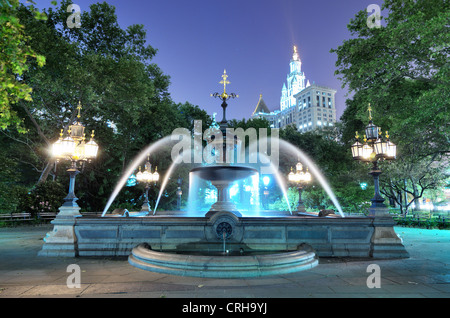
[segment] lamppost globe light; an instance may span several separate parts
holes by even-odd
[[[288,180],[291,182],[295,182],[296,178],[296,174],[294,173],[292,168],[291,167],[291,171],[288,175]]]
[[[155,170],[155,171],[152,175],[152,181],[155,182],[159,181],[159,173],[157,171],[157,166]]]
[[[69,136],[68,136],[62,140],[61,145],[61,155],[71,157],[75,150],[76,144],[74,140]]]
[[[312,177],[307,168],[307,172],[305,174],[305,180],[306,182],[310,182],[312,179]]]
[[[93,159],[97,157],[99,147],[97,143],[93,140],[91,139],[84,147],[85,153],[85,157],[88,159]]]
[[[84,137],[84,133],[85,127],[79,122],[75,122],[73,125],[69,126],[70,137],[74,140],[80,140]]]
[[[61,157],[62,153],[62,141],[63,140],[59,139],[52,145],[52,156],[56,158],[57,158]]]
[[[305,177],[305,173],[303,171],[299,171],[301,172],[297,174],[298,183],[299,182],[304,182],[306,181]]]
[[[362,157],[362,149],[363,145],[358,141],[357,141],[352,145],[351,149],[352,151],[352,155],[355,160],[360,160]]]
[[[140,182],[142,182],[143,178],[142,175],[141,168],[139,165],[139,170],[136,174],[136,180]]]
[[[142,174],[142,181],[146,183],[150,182],[152,180],[152,176],[150,172],[148,170],[144,170],[144,172]]]
[[[396,150],[397,146],[393,143],[389,141],[387,141],[387,147],[386,145],[387,150],[386,151],[387,155],[387,159],[392,159],[390,160],[396,159]]]
[[[370,121],[368,126],[367,126],[365,130],[367,139],[370,140],[376,140],[378,137],[378,131],[379,131],[378,127],[374,125],[372,121]]]
[[[362,159],[366,161],[370,160],[372,153],[374,152],[372,147],[366,143],[366,144],[363,145],[362,150]]]

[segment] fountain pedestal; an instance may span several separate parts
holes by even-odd
[[[242,216],[237,210],[236,206],[231,200],[229,190],[232,183],[249,177],[258,173],[256,169],[243,166],[219,165],[215,165],[213,166],[206,166],[193,169],[191,173],[199,177],[204,180],[210,181],[217,189],[218,193],[218,197],[217,202],[212,205],[205,217],[209,217],[215,213],[224,211],[233,213],[238,216]]]
[[[234,203],[230,199],[230,192],[229,194],[230,182],[228,181],[210,181],[217,189],[218,193],[218,197],[217,202],[212,205],[206,216],[207,218],[215,213],[224,211],[231,212],[238,216],[243,216],[238,211]]]

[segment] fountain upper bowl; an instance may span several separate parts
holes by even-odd
[[[215,165],[213,166],[206,166],[195,168],[190,171],[194,173],[202,179],[210,181],[235,181],[247,178],[258,173],[257,170],[249,167],[241,166]]]

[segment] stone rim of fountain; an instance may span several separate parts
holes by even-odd
[[[211,278],[244,278],[259,277],[292,273],[310,269],[318,266],[318,259],[312,249],[301,244],[297,251],[278,252],[271,254],[267,254],[236,256],[219,256],[184,254],[178,254],[166,252],[159,252],[152,250],[150,245],[143,243],[134,248],[128,259],[129,263],[138,268],[149,271],[180,276],[185,276]]]

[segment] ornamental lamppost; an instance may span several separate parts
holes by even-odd
[[[380,194],[379,187],[379,177],[382,172],[378,166],[378,160],[392,160],[396,159],[396,145],[390,141],[388,132],[386,130],[386,137],[383,138],[381,129],[373,124],[372,117],[372,109],[369,103],[369,125],[365,128],[364,143],[363,145],[359,140],[359,135],[356,131],[356,142],[351,146],[353,159],[364,162],[372,163],[372,168],[369,174],[373,176],[375,191],[375,195],[373,199],[371,208],[385,208],[384,200]]]
[[[86,127],[80,122],[81,114],[81,102],[79,102],[77,119],[73,124],[69,126],[66,137],[64,137],[63,129],[61,130],[60,137],[52,146],[52,155],[58,162],[62,160],[68,160],[71,162],[71,166],[67,171],[70,177],[69,192],[60,210],[73,210],[68,213],[74,215],[79,214],[79,207],[76,201],[78,200],[74,192],[76,175],[77,175],[81,172],[78,170],[80,163],[82,166],[85,162],[89,162],[97,157],[98,149],[99,148],[97,144],[94,140],[94,131],[92,131],[90,141],[86,143],[85,140],[86,139],[84,131]]]
[[[150,206],[148,196],[149,189],[151,184],[156,185],[156,183],[159,179],[159,174],[157,171],[157,166],[152,174],[151,168],[152,166],[148,158],[146,163],[145,164],[143,173],[141,170],[141,167],[139,167],[139,171],[136,175],[136,180],[139,182],[145,183],[145,197],[144,202],[142,206],[141,212],[147,212],[147,216],[151,210]]]
[[[293,169],[294,168],[291,168],[291,172],[289,173],[288,178],[289,182],[295,184],[298,190],[299,195],[299,199],[298,203],[297,212],[306,212],[306,210],[303,202],[301,197],[304,186],[310,182],[312,178],[310,173],[309,172],[307,167],[305,172],[303,166],[299,161],[296,166],[296,171],[294,174]]]

